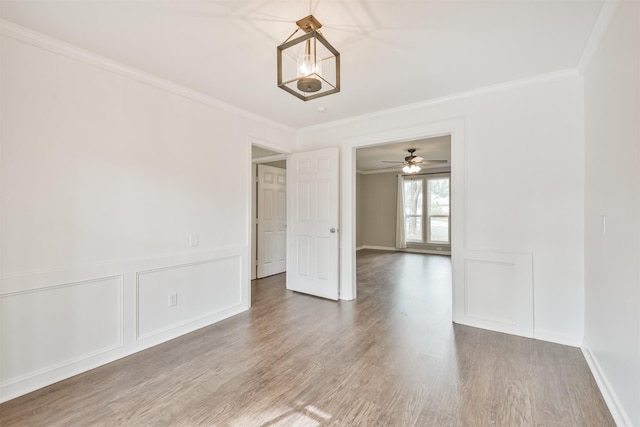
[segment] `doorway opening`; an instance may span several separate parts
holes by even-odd
[[[251,167],[251,224],[250,228],[251,254],[250,278],[252,280],[286,272],[286,252],[287,248],[286,229],[286,153],[258,144],[253,143],[251,147],[252,162]]]
[[[451,256],[451,230],[453,222],[449,218],[457,213],[451,211],[450,195],[451,190],[451,134],[433,137],[355,148],[355,237],[356,259],[360,259],[359,252],[365,250],[362,254],[379,251],[407,252],[447,256]],[[411,173],[406,172],[412,164],[420,169]],[[357,288],[362,284],[356,283]]]

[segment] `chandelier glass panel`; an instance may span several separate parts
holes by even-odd
[[[277,49],[278,75],[278,87],[305,101],[340,92],[340,54],[324,37],[318,30],[323,26],[314,16],[310,15],[296,22],[299,28],[284,42]],[[292,38],[300,29],[306,33],[292,40]]]

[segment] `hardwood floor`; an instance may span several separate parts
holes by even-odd
[[[360,250],[358,258],[358,300],[338,303],[286,291],[282,274],[253,282],[253,306],[250,311],[0,405],[0,426],[24,425],[53,426],[121,425],[336,426],[364,425],[369,426],[611,426],[615,426],[579,349],[451,324],[451,265],[448,257]]]

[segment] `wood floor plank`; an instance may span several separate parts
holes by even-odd
[[[449,257],[375,251],[358,252],[358,298],[353,301],[329,301],[285,290],[284,274],[253,281],[252,288],[253,307],[249,311],[155,347],[98,368],[0,405],[0,426],[164,426],[352,426],[611,426],[615,425],[579,349],[457,325],[451,323],[451,266]]]

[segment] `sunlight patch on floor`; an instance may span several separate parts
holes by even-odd
[[[257,415],[246,415],[233,420],[230,424],[235,427],[243,427],[249,425],[270,426],[268,427],[279,426],[294,426],[316,427],[321,425],[332,419],[331,415],[312,405],[305,405],[301,402],[295,409],[287,406],[281,406],[264,411]]]

